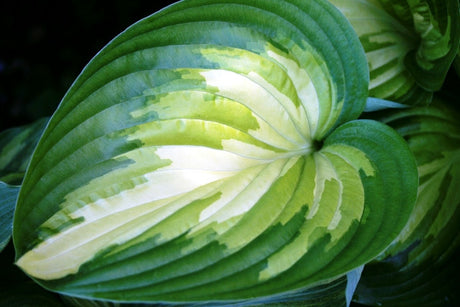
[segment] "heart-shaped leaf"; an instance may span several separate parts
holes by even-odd
[[[47,288],[79,297],[141,302],[230,302],[271,296],[318,285],[340,277],[375,257],[390,244],[405,224],[415,201],[417,182],[415,161],[403,139],[392,129],[375,121],[357,120],[366,103],[368,84],[367,62],[358,37],[341,13],[327,1],[217,1],[194,0],[180,2],[136,23],[107,45],[88,65],[70,89],[52,118],[35,152],[20,193],[14,223],[14,241],[17,254],[17,265]]]

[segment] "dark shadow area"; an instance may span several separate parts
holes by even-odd
[[[133,23],[174,2],[170,0],[164,1],[117,0],[109,1],[65,1],[50,0],[46,1],[0,1],[0,132],[8,127],[22,125],[44,116],[50,116],[54,111],[67,90],[83,68],[97,52],[113,38]]]

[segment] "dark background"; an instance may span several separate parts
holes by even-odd
[[[133,23],[176,1],[174,0],[149,1],[133,0],[64,0],[26,1],[16,0],[10,1],[0,0],[0,131],[10,127],[26,124],[45,116],[50,116],[54,111],[67,90],[90,59],[113,38]],[[460,81],[457,75],[451,70],[444,87],[454,94],[447,100],[456,100]]]
[[[72,83],[91,58],[113,38],[133,23],[174,2],[173,0],[159,1],[121,0],[104,1],[106,0],[26,1],[17,0],[9,1],[0,1],[0,131],[10,127],[29,123],[38,118],[51,115]]]

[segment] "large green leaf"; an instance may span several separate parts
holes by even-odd
[[[458,0],[419,0],[415,1],[401,0],[330,0],[350,21],[360,38],[366,53],[370,71],[370,96],[412,105],[430,103],[433,92],[440,89],[458,49],[460,37],[460,13]]]
[[[379,261],[366,266],[357,293],[357,299],[364,303],[394,306],[433,306],[442,305],[457,306],[460,302],[458,294],[460,260],[460,194],[458,190],[460,183],[460,126],[459,122],[460,114],[437,98],[431,106],[381,113],[379,118],[393,127],[406,138],[417,161],[420,179],[417,202],[408,224],[390,247],[379,257]]]
[[[417,177],[415,161],[403,139],[389,127],[374,121],[356,120],[365,106],[368,87],[368,71],[364,52],[356,34],[338,10],[326,1],[230,1],[192,0],[177,3],[133,25],[107,45],[87,66],[68,92],[50,122],[34,154],[21,189],[15,214],[13,238],[17,254],[17,265],[46,288],[75,296],[123,301],[149,302],[234,301],[277,296],[330,282],[363,265],[383,251],[404,226],[415,202]]]

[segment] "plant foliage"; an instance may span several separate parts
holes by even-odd
[[[443,85],[451,65],[458,69],[460,30],[459,1],[239,0],[183,0],[140,20],[112,40],[90,61],[67,92],[51,119],[0,134],[0,249],[6,247],[12,232],[17,266],[39,285],[63,295],[62,301],[46,294],[43,299],[57,304],[110,306],[124,303],[274,305],[287,302],[307,306],[350,305],[351,299],[368,304],[400,304],[439,303],[441,296],[455,302],[451,287],[439,287],[438,278],[452,278],[451,267],[458,267],[458,196],[455,189],[459,182],[459,132],[456,110],[437,97],[429,107],[433,96]],[[434,291],[424,296],[428,286]]]

